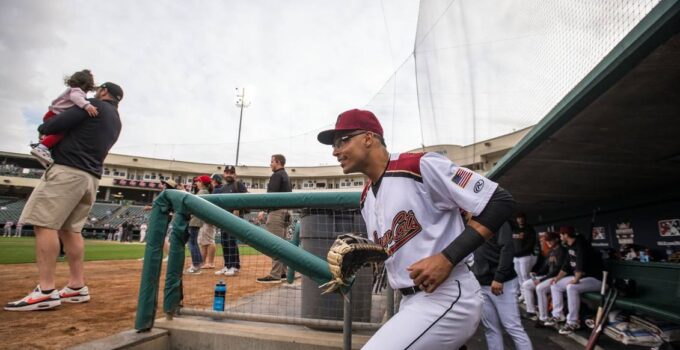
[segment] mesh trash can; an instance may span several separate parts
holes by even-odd
[[[355,233],[366,237],[366,227],[360,212],[356,210],[311,209],[303,212],[301,219],[300,238],[302,248],[311,253],[325,260],[328,252],[337,236],[346,233]],[[343,320],[343,298],[338,292],[325,295],[321,295],[322,290],[315,281],[303,276],[302,281],[302,303],[301,316],[307,318],[335,320]],[[370,322],[372,290],[372,269],[368,267],[360,270],[352,287],[352,311],[353,321],[360,322]],[[332,329],[341,330],[342,326]]]

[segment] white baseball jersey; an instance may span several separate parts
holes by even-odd
[[[408,267],[419,260],[441,253],[464,229],[464,222],[461,216],[460,208],[478,216],[483,210],[497,187],[496,183],[468,169],[457,166],[444,156],[436,153],[406,153],[402,154],[391,154],[389,163],[381,181],[377,195],[372,192],[370,180],[366,185],[361,197],[361,210],[367,229],[369,239],[385,247],[391,256],[385,261],[391,287],[397,289],[413,286],[413,281],[409,276]]]

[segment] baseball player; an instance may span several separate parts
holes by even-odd
[[[545,264],[538,269],[530,274],[531,279],[524,282],[521,287],[528,317],[533,320],[538,320],[542,323],[548,320],[548,295],[552,282],[552,278],[556,276],[560,270],[566,258],[566,248],[561,245],[559,234],[555,232],[547,232],[545,235],[545,240],[550,248],[550,252]],[[538,316],[536,316],[536,308],[537,310],[536,299],[538,302]]]
[[[481,285],[484,298],[482,317],[488,349],[500,350],[504,349],[503,338],[503,329],[511,336],[516,350],[532,350],[532,344],[521,322],[518,305],[515,295],[518,288],[518,278],[513,265],[514,247],[512,235],[514,230],[509,223],[505,223],[496,234],[477,249],[474,253],[474,263],[472,270]]]
[[[581,235],[577,235],[572,226],[562,226],[559,231],[560,237],[567,245],[567,257],[561,269],[556,276],[552,279],[551,292],[553,306],[552,315],[544,324],[550,326],[565,320],[563,313],[563,295],[566,290],[569,311],[564,326],[560,328],[559,333],[565,335],[572,333],[580,328],[580,320],[579,316],[580,306],[580,293],[599,290],[601,286],[603,264],[600,256]]]
[[[317,137],[321,143],[330,145],[345,174],[360,172],[369,178],[361,197],[361,211],[371,240],[381,245],[388,251],[389,257],[385,262],[391,287],[403,295],[399,313],[389,320],[365,345],[365,349],[458,349],[475,333],[481,316],[482,300],[480,286],[467,264],[472,262],[471,253],[488,239],[514,211],[514,199],[495,183],[467,169],[459,167],[446,158],[436,153],[391,154],[387,151],[380,123],[371,111],[353,109],[339,115],[334,129],[323,131]],[[460,214],[460,209],[468,211],[474,216],[466,226]]]

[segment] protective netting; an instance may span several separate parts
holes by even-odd
[[[394,151],[403,151],[438,144],[468,145],[502,135],[534,125],[603,59],[659,1],[655,0],[552,1],[526,0],[508,1],[424,0],[420,3],[418,25],[413,54],[397,71],[366,107],[376,112],[383,124],[387,143]]]
[[[185,273],[182,278],[183,304],[184,309],[205,310],[213,310],[215,285],[220,281],[224,281],[227,286],[225,312],[243,314],[249,317],[266,316],[274,316],[281,317],[281,323],[287,318],[343,321],[343,297],[339,294],[319,295],[324,290],[317,288],[320,284],[296,272],[295,278],[287,278],[291,271],[286,268],[286,276],[280,280],[261,283],[257,280],[272,274],[272,259],[246,244],[239,243],[240,267],[234,275],[226,275],[219,273],[224,266],[225,259],[235,261],[228,256],[223,256],[221,237],[218,232],[215,237],[217,250],[214,262],[214,268],[202,268],[199,274],[186,273],[192,263],[188,255],[185,264]],[[327,252],[337,236],[344,233],[355,233],[366,236],[365,225],[358,210],[312,209],[296,209],[294,210],[283,210],[291,214],[285,223],[285,239],[295,241],[295,227],[299,222],[299,243],[303,249],[325,260]],[[357,322],[372,323],[380,323],[383,319],[385,311],[385,289],[374,294],[373,281],[373,272],[371,268],[362,268],[358,274],[352,289],[353,320]],[[245,219],[266,229],[267,227],[257,216],[258,210],[254,210]]]

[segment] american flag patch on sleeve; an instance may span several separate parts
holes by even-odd
[[[458,185],[463,188],[465,188],[472,176],[471,172],[461,168],[457,170],[456,174],[452,177],[452,182]]]

